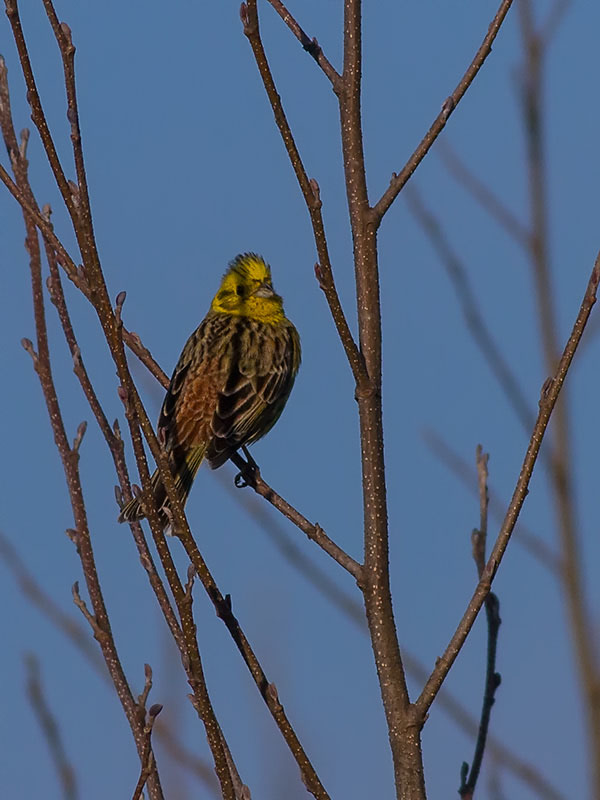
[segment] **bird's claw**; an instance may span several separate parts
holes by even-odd
[[[247,480],[244,474],[241,470],[234,478],[234,485],[238,488],[244,488],[249,485]]]
[[[251,455],[246,447],[242,446],[242,450],[246,459],[246,463],[242,467],[241,471],[234,477],[234,483],[237,488],[244,488],[248,486],[253,486],[256,482],[256,480],[260,473],[258,465]],[[238,466],[240,465],[241,459],[238,460]]]

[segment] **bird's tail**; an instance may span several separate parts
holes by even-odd
[[[173,459],[174,463],[173,474],[175,485],[183,505],[186,501],[196,474],[203,460],[206,449],[205,445],[191,449],[179,460]],[[171,517],[169,504],[165,489],[157,469],[152,476],[151,480],[154,503],[164,530],[171,526]],[[124,505],[118,517],[119,523],[138,521],[146,517],[147,515],[142,498],[134,498]]]

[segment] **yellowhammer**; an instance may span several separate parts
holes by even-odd
[[[282,298],[273,291],[270,268],[262,258],[252,252],[237,256],[230,264],[205,318],[186,343],[175,369],[159,416],[158,435],[167,453],[176,486],[184,504],[200,464],[205,458],[213,469],[220,466],[241,447],[257,441],[271,429],[281,414],[290,393],[300,364],[301,352],[299,336],[294,326],[284,315]],[[165,490],[156,471],[152,478],[154,498],[166,528],[170,522]],[[121,509],[119,522],[138,520],[146,516],[141,500],[133,499]]]

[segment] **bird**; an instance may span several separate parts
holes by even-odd
[[[164,448],[179,496],[184,506],[199,467],[205,460],[213,470],[221,466],[240,449],[257,441],[270,431],[279,418],[291,392],[301,361],[300,337],[294,325],[285,315],[282,298],[273,289],[270,267],[262,256],[249,252],[237,255],[230,263],[206,316],[185,344],[171,378],[160,413],[157,428],[158,438]],[[151,480],[153,496],[163,530],[170,532],[172,516],[165,488],[156,469]],[[135,497],[121,508],[118,522],[130,522],[140,520],[147,516],[142,497]]]

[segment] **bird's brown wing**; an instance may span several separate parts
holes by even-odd
[[[222,317],[209,314],[187,341],[172,376],[159,417],[158,427],[159,435],[175,467],[191,449],[206,446],[210,437],[210,423],[216,407],[218,394],[225,381],[227,370],[225,355],[227,347],[227,332],[228,320]]]
[[[253,323],[240,324],[236,335],[231,342],[231,369],[217,399],[216,409],[211,422],[212,437],[206,455],[212,469],[220,466],[241,446],[256,441],[269,431],[280,415],[291,390],[300,360],[299,338],[292,325],[281,328]]]

